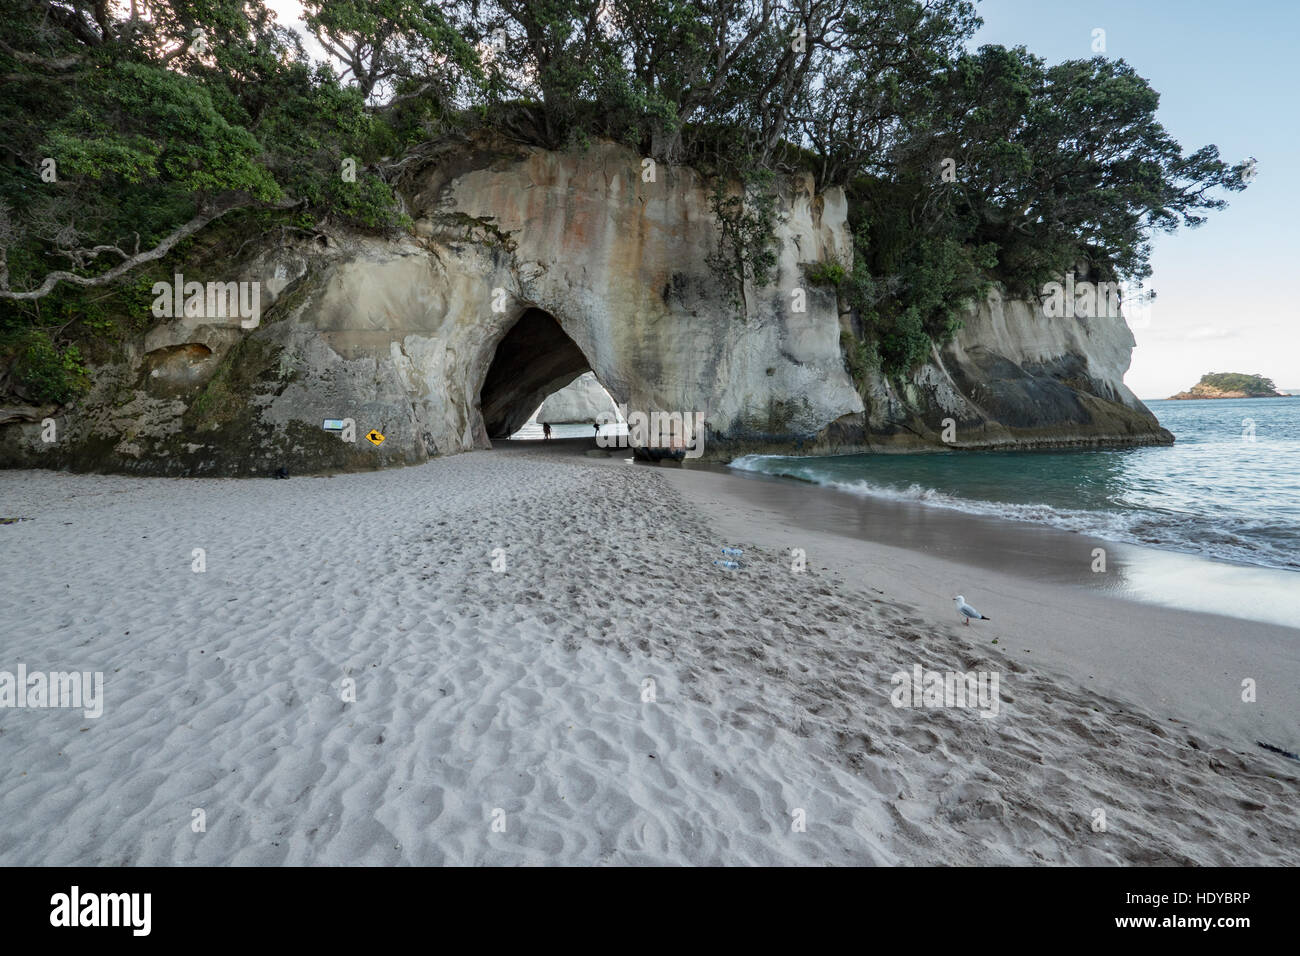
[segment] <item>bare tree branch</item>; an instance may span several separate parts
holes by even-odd
[[[27,65],[57,72],[66,71],[78,66],[84,62],[85,57],[80,54],[76,54],[55,58],[45,57],[21,51],[0,40],[0,49],[18,61]]]
[[[235,210],[261,205],[252,199],[233,203],[212,211],[200,213],[172,232],[153,248],[126,258],[123,262],[101,275],[89,277],[65,271],[57,271],[47,274],[40,286],[31,291],[12,291],[7,286],[7,270],[2,249],[0,249],[0,279],[5,283],[0,289],[0,300],[27,301],[38,300],[49,294],[62,282],[84,287],[95,287],[109,284],[138,266],[162,258],[181,241],[198,232],[212,222]],[[302,200],[287,200],[269,207],[275,209],[288,209],[302,204]],[[110,247],[95,247],[102,250]],[[112,251],[122,252],[114,247]]]

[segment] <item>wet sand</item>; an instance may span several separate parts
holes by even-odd
[[[1243,747],[1260,740],[1300,753],[1300,630],[1275,623],[1286,587],[1296,588],[1296,574],[1244,567],[1098,539],[1023,522],[1004,521],[903,502],[864,498],[797,482],[696,467],[659,466],[664,476],[726,530],[729,539],[761,541],[770,547],[803,548],[817,567],[958,624],[950,598],[959,593],[994,621],[976,624],[989,636],[1094,687],[1165,707],[1171,715],[1228,730]],[[1254,703],[1242,702],[1242,680],[1255,680],[1258,696]],[[1106,572],[1092,572],[1096,548],[1106,551]]]
[[[987,517],[924,504],[860,495],[760,473],[732,471],[720,466],[686,464],[669,469],[726,476],[729,492],[772,511],[786,514],[808,529],[844,535],[977,567],[994,568],[1041,583],[1078,585],[1092,591],[1174,607],[1300,629],[1294,594],[1300,586],[1300,574],[1284,570],[1244,565],[1151,547],[1143,547],[1024,521]],[[1104,565],[1098,565],[1097,549],[1104,551]]]

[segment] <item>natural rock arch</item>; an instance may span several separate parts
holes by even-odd
[[[584,353],[550,313],[535,307],[528,307],[500,339],[480,389],[480,409],[488,437],[492,439],[507,438],[521,427],[546,398],[592,368]]]
[[[95,373],[92,390],[59,420],[59,442],[43,441],[41,420],[55,410],[1,411],[0,465],[47,466],[178,475],[268,474],[286,464],[294,473],[418,463],[431,457],[482,448],[588,366],[614,401],[633,411],[704,414],[707,458],[724,458],[747,452],[836,452],[942,446],[938,429],[955,419],[963,447],[1169,442],[1171,437],[1122,383],[1134,342],[1123,320],[1062,323],[1045,317],[1039,303],[1003,299],[996,291],[964,316],[964,328],[901,384],[870,368],[859,383],[850,378],[840,341],[860,320],[842,308],[837,290],[809,280],[808,266],[853,263],[846,196],[837,188],[818,194],[808,173],[783,179],[773,244],[776,260],[769,284],[745,289],[743,310],[710,263],[719,247],[711,182],[688,167],[662,166],[647,182],[637,153],[608,142],[570,153],[480,142],[448,147],[410,178],[402,193],[415,227],[409,235],[391,238],[332,229],[323,240],[265,240],[237,264],[196,261],[177,269],[260,283],[262,315],[255,329],[224,319],[184,316],[156,324]],[[346,441],[322,423],[351,419],[358,435],[382,432],[383,442]],[[532,368],[519,364],[532,326],[547,350]],[[521,378],[510,380],[511,353]]]

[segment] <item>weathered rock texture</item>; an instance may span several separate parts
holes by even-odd
[[[836,423],[817,443],[817,450],[910,449],[925,447],[996,448],[1117,446],[1172,443],[1172,437],[1123,382],[1136,341],[1122,318],[1061,319],[1045,316],[1040,304],[1005,298],[996,289],[985,301],[969,309],[953,342],[933,350],[929,361],[900,384],[872,374],[864,389],[869,411],[861,418]]]
[[[537,309],[529,309],[506,334],[498,346],[481,391],[481,411],[484,424],[490,438],[507,438],[522,426],[546,396],[568,385],[587,368],[587,362],[580,349],[562,330],[552,315]]]
[[[537,412],[537,422],[556,424],[569,424],[576,423],[589,424],[599,421],[617,421],[617,410],[612,401],[592,373],[584,373],[564,388],[548,397]]]
[[[956,422],[955,444],[968,447],[1152,442],[1170,439],[1121,381],[1134,340],[1122,320],[1052,320],[1022,302],[993,300],[974,311],[961,334],[900,388],[875,375],[855,388],[841,355],[840,331],[851,326],[833,291],[805,283],[805,265],[852,259],[845,197],[839,189],[815,196],[807,176],[786,183],[777,232],[779,258],[771,285],[747,289],[740,307],[707,263],[719,243],[706,181],[689,168],[659,166],[654,182],[644,182],[638,155],[608,143],[568,154],[482,142],[443,149],[414,178],[403,196],[415,225],[411,235],[391,240],[342,233],[291,241],[268,236],[238,263],[207,264],[207,279],[262,282],[263,321],[250,331],[231,320],[191,317],[161,321],[96,370],[91,394],[56,414],[58,440],[44,443],[38,416],[9,413],[0,428],[0,463],[170,474],[264,475],[284,464],[294,473],[403,464],[477,447],[523,423],[544,397],[589,369],[612,397],[632,410],[706,413],[706,457],[723,458],[747,450],[816,452],[940,447],[945,418]],[[324,419],[352,419],[357,441],[321,429]],[[372,428],[387,436],[379,447],[363,439]],[[794,312],[795,289],[804,288],[806,309]]]

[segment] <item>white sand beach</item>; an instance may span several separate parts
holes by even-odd
[[[1298,864],[1297,762],[1255,746],[1254,737],[1294,743],[1300,631],[1154,607],[797,527],[736,491],[726,476],[514,449],[468,453],[401,470],[282,481],[137,478],[28,471],[0,472],[0,517],[23,519],[0,527],[0,670],[104,672],[103,716],[72,709],[0,708],[0,865],[385,864]],[[892,706],[891,674],[922,668],[999,674],[999,711]],[[962,627],[949,599],[960,592],[993,620]],[[723,544],[745,549],[736,570],[713,565]],[[1259,679],[1259,702],[1239,702],[1241,678]],[[807,571],[790,570],[793,547],[807,551]],[[203,548],[206,571],[193,571],[193,549]]]

